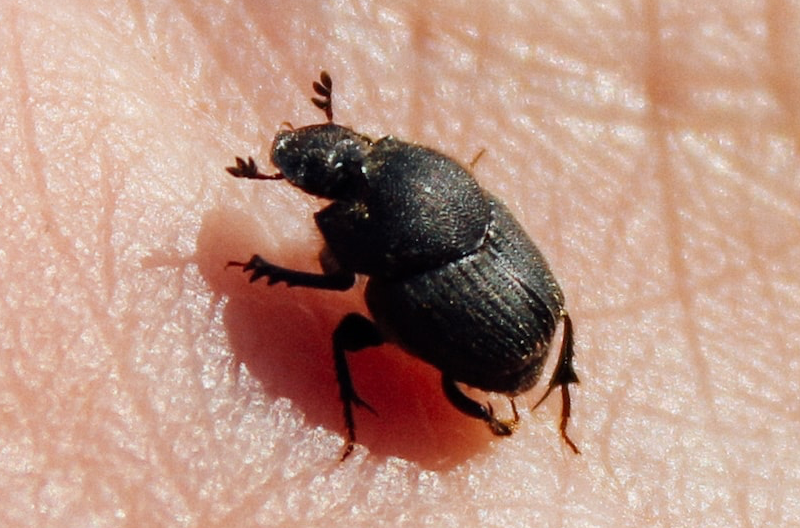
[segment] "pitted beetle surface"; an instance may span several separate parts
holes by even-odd
[[[313,216],[326,244],[321,254],[322,274],[285,269],[255,255],[247,262],[228,262],[251,272],[250,282],[266,276],[268,284],[284,283],[293,286],[345,291],[354,285],[356,273],[369,277],[364,296],[373,320],[355,312],[346,315],[333,333],[334,360],[347,435],[342,461],[352,452],[356,438],[353,405],[372,409],[356,394],[345,354],[390,341],[397,343],[407,352],[436,367],[442,374],[442,387],[449,402],[466,415],[483,420],[495,435],[510,435],[519,420],[513,397],[532,388],[538,381],[559,321],[564,321],[563,336],[558,362],[546,391],[534,408],[559,386],[562,394],[561,436],[575,453],[580,453],[566,432],[570,411],[569,384],[579,382],[573,368],[573,335],[571,319],[564,307],[564,297],[545,260],[505,206],[478,185],[474,178],[455,161],[436,151],[387,136],[376,141],[332,122],[332,80],[324,70],[313,88],[320,97],[311,101],[326,113],[327,123],[278,132],[272,145],[271,160],[280,172],[270,175],[261,173],[252,159],[235,158],[237,165],[226,170],[235,177],[260,180],[285,180],[304,191],[333,201]],[[491,406],[474,401],[461,391],[457,383],[508,395],[515,416],[509,420],[497,419]]]

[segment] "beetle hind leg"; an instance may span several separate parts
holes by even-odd
[[[363,407],[375,413],[374,409],[358,396],[354,388],[346,358],[346,353],[358,351],[365,348],[382,344],[384,340],[374,323],[362,315],[355,313],[350,313],[344,317],[335,330],[333,336],[334,361],[343,409],[347,439],[341,459],[343,462],[354,449],[355,437],[355,425],[353,415],[353,405]]]
[[[498,436],[506,436],[511,435],[518,425],[519,417],[513,399],[510,399],[514,416],[512,420],[501,420],[496,417],[490,403],[484,405],[466,396],[457,385],[455,380],[447,376],[442,376],[442,386],[445,394],[448,400],[456,409],[469,416],[480,419],[487,423],[492,433]]]
[[[580,383],[573,366],[573,332],[571,318],[565,309],[561,313],[564,323],[562,343],[557,365],[545,393],[533,407],[534,410],[545,400],[554,389],[560,386],[562,397],[562,410],[560,428],[561,435],[564,441],[577,455],[580,451],[568,435],[566,431],[571,412],[571,400],[569,392],[569,385],[573,383]]]

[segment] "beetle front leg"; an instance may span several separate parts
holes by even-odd
[[[253,255],[248,262],[229,261],[226,267],[233,266],[242,267],[244,272],[253,271],[249,281],[253,282],[263,277],[267,277],[268,285],[284,282],[289,286],[300,286],[319,289],[343,291],[352,287],[355,282],[355,274],[343,271],[320,274],[304,272],[281,267],[268,262],[258,255]]]
[[[381,345],[384,340],[374,323],[362,315],[355,313],[350,313],[344,317],[333,333],[333,339],[334,357],[337,380],[339,386],[347,435],[347,441],[340,461],[345,460],[354,449],[355,438],[355,427],[353,415],[353,404],[363,407],[375,413],[374,409],[358,396],[354,388],[346,358],[346,353],[358,351],[364,348]]]
[[[466,396],[457,385],[455,380],[445,375],[442,378],[442,387],[447,398],[454,407],[465,414],[482,420],[487,423],[493,434],[500,436],[506,436],[511,435],[516,428],[519,417],[512,399],[512,407],[515,417],[511,420],[500,420],[495,417],[491,404],[484,405]]]

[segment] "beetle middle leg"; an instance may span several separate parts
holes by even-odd
[[[243,272],[253,271],[249,281],[253,282],[265,276],[269,285],[283,282],[290,286],[300,286],[321,289],[343,291],[352,287],[355,282],[355,274],[342,271],[336,271],[319,274],[299,271],[281,267],[267,261],[258,255],[253,255],[248,262],[229,261],[226,267],[231,266],[243,267]]]
[[[353,415],[353,404],[363,407],[375,413],[374,409],[358,396],[353,385],[346,357],[346,352],[355,352],[365,348],[382,344],[384,340],[378,329],[372,321],[358,313],[350,313],[344,317],[333,333],[333,343],[335,367],[340,393],[340,398],[343,404],[343,411],[347,435],[347,440],[343,454],[341,458],[342,462],[353,451],[355,439],[355,427]]]
[[[500,436],[507,436],[513,433],[517,425],[519,417],[513,399],[511,400],[514,417],[512,420],[500,420],[495,417],[492,406],[488,403],[484,405],[470,398],[463,393],[456,383],[456,381],[445,374],[442,378],[442,386],[446,397],[455,408],[468,415],[482,420],[487,423],[493,434]]]

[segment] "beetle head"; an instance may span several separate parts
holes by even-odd
[[[331,199],[342,199],[353,198],[358,194],[364,183],[363,162],[372,147],[372,143],[368,138],[342,126],[329,123],[304,127],[296,130],[282,130],[276,134],[272,147],[271,160],[289,182],[310,194]]]

